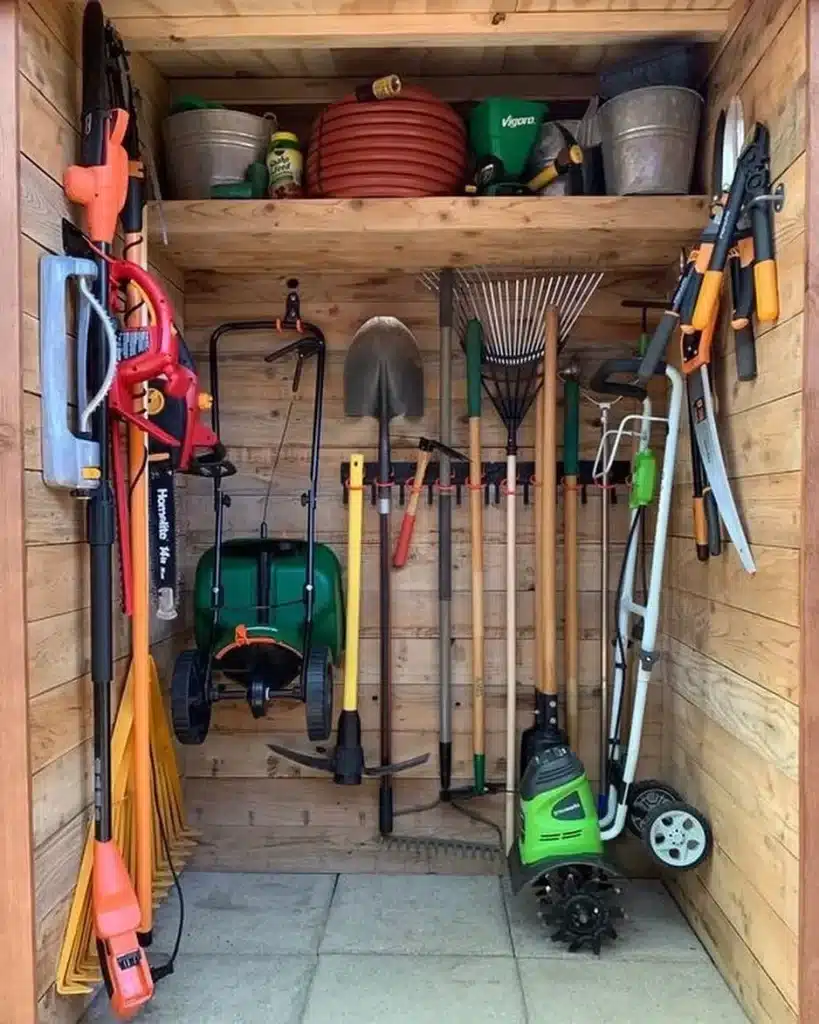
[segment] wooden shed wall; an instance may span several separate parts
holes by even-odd
[[[265,742],[273,736],[306,747],[302,706],[275,704],[266,718],[255,722],[243,704],[217,706],[210,736],[203,746],[184,750],[187,799],[192,822],[203,834],[196,862],[199,866],[254,869],[428,870],[427,858],[378,854],[375,787],[339,788],[326,776],[311,777],[270,753]],[[329,348],[318,518],[320,538],[346,558],[346,525],[338,465],[356,450],[375,460],[376,422],[344,419],[342,399],[342,371],[345,352],[357,327],[372,314],[394,314],[414,330],[425,361],[426,414],[419,424],[394,421],[394,460],[411,459],[419,435],[438,436],[437,300],[413,276],[323,276],[319,269],[301,279],[302,312],[326,331]],[[430,762],[398,779],[398,806],[424,804],[438,792],[437,510],[424,504],[420,512],[412,556],[406,568],[393,574],[395,686],[394,717],[396,757],[429,751]],[[227,514],[228,533],[256,533],[267,479],[287,408],[291,367],[266,367],[261,358],[277,344],[274,337],[244,335],[222,342],[222,435],[240,471],[229,483],[234,502]],[[189,343],[205,363],[208,334],[222,320],[279,315],[287,280],[197,273],[186,277],[186,316]],[[488,732],[487,768],[490,779],[504,779],[504,562],[505,514],[503,502],[485,511]],[[592,490],[580,512],[581,663],[582,713],[580,752],[596,775],[597,702],[599,691],[599,493]],[[562,361],[574,351],[585,368],[634,345],[640,322],[619,306],[623,297],[662,293],[667,283],[662,273],[638,279],[610,274],[576,328]],[[454,511],[454,773],[464,782],[471,776],[470,613],[469,525],[466,501]],[[303,536],[305,514],[298,499],[305,485],[312,410],[312,371],[306,372],[272,489],[270,533]],[[361,649],[362,713],[368,758],[377,760],[378,696],[377,515],[368,504],[365,516],[363,630]],[[533,511],[519,504],[519,725],[529,725],[532,716],[533,582]],[[212,542],[212,513],[206,483],[190,481],[200,499],[190,499],[185,533],[189,583],[196,557]],[[397,821],[397,832],[491,838],[458,813],[440,809]],[[454,444],[467,448],[464,360],[458,351],[454,365]],[[654,693],[645,734],[643,767],[649,775],[659,770],[661,705]],[[484,459],[504,459],[505,433],[487,400],[484,409]],[[613,511],[613,567],[618,565],[628,524],[623,492]],[[598,439],[595,407],[582,403],[583,457],[593,458]],[[478,862],[440,858],[435,870],[495,870]],[[524,426],[522,459],[532,459],[533,412]],[[494,816],[502,807],[488,799],[486,806]],[[394,534],[402,512],[393,513]]]
[[[780,321],[761,333],[758,344],[759,375],[755,383],[736,384],[730,330],[722,333],[717,385],[723,446],[759,568],[755,578],[744,573],[732,548],[705,566],[696,561],[691,528],[689,463],[684,457],[679,477],[667,572],[670,587],[665,596],[665,656],[664,774],[711,817],[715,836],[714,854],[700,870],[680,877],[674,887],[682,906],[754,1021],[786,1022],[797,1020],[798,846],[798,760],[800,661],[800,546],[802,363],[805,245],[806,6],[804,0],[754,0],[712,73],[708,117],[711,132],[719,109],[738,92],[744,103],[746,122],[766,121],[772,134],[772,176],[787,187],[786,207],[776,219],[781,301]]]
[[[93,783],[91,765],[91,698],[87,562],[83,505],[67,494],[45,487],[41,474],[38,288],[38,262],[45,253],[62,251],[61,218],[73,215],[60,186],[63,169],[78,157],[80,39],[76,8],[63,0],[35,0],[21,4],[22,34],[19,53],[22,296],[24,365],[25,495],[30,732],[35,860],[38,1016],[42,1022],[73,1022],[82,1012],[83,1000],[57,997],[54,985],[57,959],[92,810]],[[139,58],[134,65],[144,97],[145,117],[153,132],[166,102],[164,82]],[[129,633],[125,618],[116,618],[115,701],[120,693],[128,666]],[[163,676],[173,657],[181,620],[157,636],[153,650]],[[182,315],[181,278],[164,279]]]

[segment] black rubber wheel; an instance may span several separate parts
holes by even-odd
[[[334,674],[331,654],[328,648],[323,646],[313,646],[310,652],[306,673],[305,702],[307,733],[311,742],[319,742],[328,739],[332,730],[333,697]]]
[[[646,817],[642,839],[653,859],[662,866],[679,872],[693,870],[709,858],[713,844],[713,834],[707,818],[694,807],[682,801],[675,801],[659,806]]]
[[[174,732],[179,742],[186,745],[198,745],[204,742],[210,728],[212,704],[206,691],[206,675],[207,663],[205,658],[197,649],[184,652],[177,657],[173,672],[171,684],[171,709]]]
[[[649,814],[659,807],[672,802],[682,802],[683,796],[672,787],[661,781],[651,779],[638,782],[631,787],[629,795],[629,803],[626,820],[627,827],[638,838],[642,837],[644,824]]]

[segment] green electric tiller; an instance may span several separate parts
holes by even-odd
[[[299,699],[305,703],[308,738],[317,742],[328,738],[332,726],[333,666],[339,663],[343,649],[344,613],[341,566],[333,551],[315,539],[326,340],[318,327],[301,320],[298,293],[290,290],[283,319],[225,323],[209,339],[213,428],[219,430],[218,342],[228,333],[259,331],[297,331],[301,337],[264,358],[272,363],[294,355],[296,359],[290,402],[270,476],[258,537],[224,540],[224,513],[232,498],[223,490],[222,480],[236,472],[232,464],[203,468],[198,475],[212,476],[214,487],[215,543],[198,561],[194,588],[196,649],[183,652],[176,661],[172,684],[173,725],[180,743],[202,744],[209,730],[213,702],[225,699],[246,698],[254,717],[263,717],[272,698]],[[267,514],[273,476],[281,453],[305,360],[316,356],[316,377],[309,487],[301,502],[307,508],[307,540],[279,539],[268,537]],[[235,685],[213,681],[217,673]]]
[[[676,369],[661,364],[656,370],[669,384],[668,413],[655,415],[645,385],[623,381],[623,376],[636,380],[640,359],[609,360],[600,367],[590,384],[594,393],[641,401],[641,411],[625,416],[616,430],[604,428],[592,476],[604,487],[624,435],[640,439],[632,464],[630,497],[631,521],[617,588],[615,632],[611,648],[606,630],[602,640],[614,656],[610,704],[602,688],[601,711],[606,726],[599,801],[595,797],[581,761],[565,743],[540,744],[524,767],[519,789],[519,835],[508,857],[513,892],[531,886],[541,905],[541,914],[555,941],[566,942],[571,952],[587,946],[599,954],[603,939],[616,937],[614,922],[624,914],[615,901],[617,869],[604,857],[604,844],[620,836],[626,827],[642,839],[652,857],[665,868],[690,871],[709,857],[712,841],[708,821],[670,786],[654,780],[635,782],[650,678],[658,657],[656,644],[663,570],[683,391],[682,378]],[[638,601],[635,584],[647,510],[657,494],[656,520],[649,566],[643,565],[644,594]],[[630,648],[637,667],[628,737],[624,738],[625,697]],[[658,425],[666,432],[659,487],[657,461],[649,446],[652,427]]]

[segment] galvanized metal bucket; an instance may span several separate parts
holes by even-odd
[[[688,194],[691,184],[703,101],[699,94],[689,89],[670,86],[653,86],[624,93],[608,101],[599,110],[602,147],[607,193],[616,195],[655,194]]]
[[[209,199],[211,186],[241,181],[250,163],[265,160],[271,134],[277,129],[276,119],[270,116],[264,117],[228,109],[194,109],[171,114],[163,123],[169,195],[172,199]]]

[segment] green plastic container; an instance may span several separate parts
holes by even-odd
[[[531,150],[538,138],[541,126],[548,114],[548,104],[541,102],[499,97],[483,100],[472,112],[469,119],[469,135],[471,149],[478,160],[490,156],[496,157],[502,161],[507,178],[519,178],[523,173]]]

